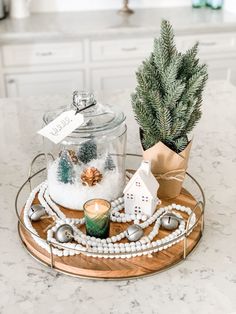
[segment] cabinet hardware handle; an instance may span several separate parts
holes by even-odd
[[[8,84],[14,84],[15,82],[15,80],[13,79],[9,79],[8,82]]]
[[[129,48],[122,48],[122,51],[127,51],[125,52],[132,51],[136,51],[137,49],[137,47],[131,47]]]
[[[199,45],[202,46],[214,46],[218,43],[214,42],[199,42]]]
[[[51,52],[37,52],[36,54],[37,56],[41,56],[45,57],[46,56],[50,56],[54,54]]]

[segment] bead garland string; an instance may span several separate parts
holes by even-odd
[[[43,187],[44,181],[43,183],[39,185],[34,189],[32,191],[25,205],[23,216],[24,223],[26,227],[31,233],[31,235],[37,244],[44,249],[49,253],[51,252],[50,245],[45,240],[41,239],[35,228],[33,228],[32,224],[28,216],[28,212],[35,198],[36,194],[40,192],[40,191]],[[60,256],[62,250],[55,248],[52,247],[52,252],[55,256],[56,255]]]
[[[68,218],[53,201],[50,197],[46,180],[32,191],[26,203],[24,210],[24,222],[27,228],[33,233],[32,236],[38,245],[50,252],[49,242],[53,244],[52,253],[58,256],[71,256],[82,253],[88,256],[108,258],[128,258],[150,254],[163,250],[183,240],[185,232],[185,221],[180,213],[176,211],[184,212],[191,216],[192,211],[191,208],[175,204],[173,204],[160,208],[149,218],[144,215],[139,214],[135,215],[131,215],[120,212],[124,207],[124,199],[121,197],[111,202],[112,209],[111,214],[111,221],[122,223],[134,221],[134,223],[139,225],[143,230],[154,223],[153,227],[149,234],[142,237],[139,241],[124,243],[117,243],[126,237],[126,231],[120,233],[114,236],[104,239],[100,239],[86,235],[81,231],[77,225],[82,225],[86,222],[84,218],[79,219],[75,218]],[[56,216],[55,225],[47,231],[47,242],[39,237],[37,232],[33,227],[28,215],[29,210],[37,193],[39,201],[49,216]],[[175,209],[175,214],[181,220],[178,228],[164,238],[154,241],[153,240],[158,234],[161,223],[162,216]],[[54,235],[58,227],[66,223],[70,225],[73,229],[75,243],[60,243],[55,239]],[[195,224],[196,218],[195,214],[193,213],[190,220],[190,228]]]

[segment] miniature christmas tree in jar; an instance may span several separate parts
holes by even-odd
[[[62,140],[59,144],[55,144],[49,140],[45,140],[45,148],[48,158],[48,188],[50,196],[56,203],[67,208],[78,210],[82,210],[85,202],[91,199],[98,198],[105,199],[109,201],[121,195],[125,184],[125,164],[126,132],[125,117],[123,113],[118,111],[111,106],[98,104],[95,100],[92,94],[84,92],[80,93],[74,91],[72,108],[76,114],[83,114],[84,118],[83,124]],[[46,125],[56,118],[60,114],[69,108],[63,108],[56,112],[47,112],[44,116],[44,121]]]

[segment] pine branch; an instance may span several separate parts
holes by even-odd
[[[184,150],[188,144],[188,140],[187,136],[184,136],[180,137],[177,139],[175,141],[176,152],[178,153]]]
[[[187,80],[190,78],[193,73],[194,67],[195,69],[198,64],[199,60],[196,58],[198,51],[198,43],[196,43],[191,49],[187,50],[187,52],[183,55],[182,62],[179,72],[179,76],[184,78]]]
[[[163,100],[163,102],[167,108],[170,108],[170,110],[173,110],[176,106],[178,102],[180,99],[185,87],[185,84],[178,80],[177,80],[171,84],[169,88],[166,92],[166,94]]]
[[[171,129],[171,135],[173,139],[175,139],[179,137],[183,134],[185,133],[185,129],[186,125],[185,126],[185,121],[181,119],[176,119],[173,123]]]
[[[162,45],[163,51],[163,53],[168,61],[168,63],[171,61],[172,57],[176,52],[176,47],[174,41],[174,34],[173,29],[171,25],[168,21],[164,20],[163,19],[161,26],[161,34],[160,41]]]
[[[154,134],[152,135],[156,138],[158,135],[158,130],[154,120],[152,112],[149,106],[147,106],[143,105],[141,101],[137,99],[137,95],[136,94],[132,94],[134,95],[131,95],[133,108],[135,115],[137,121],[141,127],[142,130],[147,134]]]
[[[171,129],[171,117],[170,112],[167,108],[163,106],[159,106],[158,108],[157,106],[156,123],[157,123],[160,136],[160,139],[163,140],[170,135]]]
[[[157,135],[157,137],[155,137],[151,134],[145,133],[144,134],[142,141],[142,142],[144,149],[147,149],[153,146],[158,142],[160,141],[160,139]]]
[[[157,73],[160,78],[163,77],[163,74],[165,70],[165,68],[168,64],[168,54],[166,54],[166,52],[162,50],[161,41],[156,39],[154,41],[154,45],[153,58]]]
[[[199,110],[195,110],[190,117],[190,118],[186,126],[186,133],[190,133],[196,125],[200,119],[202,115],[201,111],[198,109]]]

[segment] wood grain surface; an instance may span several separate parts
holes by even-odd
[[[89,257],[82,254],[74,256],[64,257],[53,256],[53,267],[57,270],[73,275],[81,277],[104,279],[123,279],[150,275],[168,268],[183,260],[183,254],[184,240],[167,249],[150,255],[149,255],[127,259],[109,259]],[[29,232],[20,223],[19,228],[20,236],[29,253],[42,262],[50,266],[51,264],[51,259],[50,254],[36,243]],[[192,208],[195,206],[196,202],[192,195],[183,189],[180,195],[176,198],[168,202],[163,201],[161,207],[171,203],[181,204]],[[198,242],[201,237],[201,219],[192,233],[188,236],[187,245],[187,255],[191,252]],[[46,240],[46,234],[43,230],[53,221],[50,218],[45,220],[33,223],[34,227],[42,238]],[[111,222],[110,236],[115,235],[127,229],[129,223],[115,223]],[[79,218],[83,216],[82,212],[75,211],[60,207],[67,217]],[[158,235],[153,240],[160,239],[167,235],[169,232],[160,228]],[[200,208],[196,208],[196,218],[198,219],[201,214]],[[149,234],[151,226],[145,229],[145,234]],[[33,203],[38,203],[37,196]],[[122,242],[126,242],[127,240],[123,238]],[[188,215],[184,215],[185,220]],[[23,218],[23,209],[21,215]],[[85,231],[83,226],[83,231]]]

